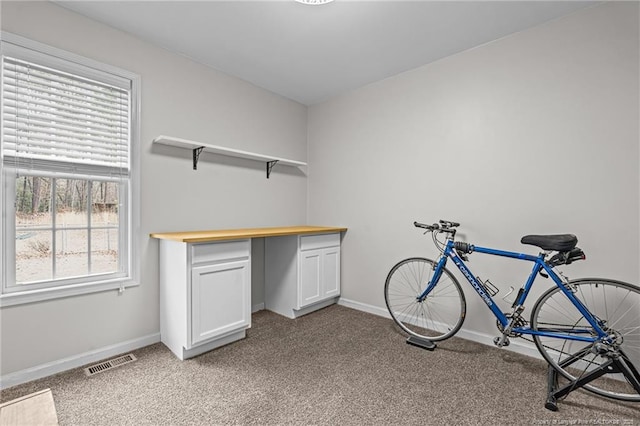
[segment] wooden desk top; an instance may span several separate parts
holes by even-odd
[[[317,234],[343,232],[348,228],[340,227],[302,226],[289,226],[285,227],[249,228],[225,230],[195,231],[163,233],[153,233],[149,235],[153,238],[171,240],[180,242],[191,243],[228,240],[280,236],[310,234]]]

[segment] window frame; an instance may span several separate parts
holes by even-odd
[[[2,282],[0,298],[0,307],[15,305],[116,289],[122,293],[125,288],[140,285],[140,244],[139,239],[140,219],[140,198],[139,194],[140,170],[140,75],[31,40],[11,33],[0,32],[0,55],[14,57],[107,83],[125,80],[130,81],[130,124],[131,132],[129,144],[130,156],[130,175],[119,183],[125,187],[124,193],[127,212],[125,220],[120,225],[127,234],[126,255],[120,255],[120,261],[127,262],[124,276],[116,277],[117,274],[101,275],[89,275],[79,278],[44,281],[39,283],[18,285],[15,281],[15,242],[16,225],[15,220],[15,207],[8,201],[11,196],[15,200],[15,176],[16,168],[6,163],[1,148],[4,142],[0,139],[0,203],[2,214],[2,220],[0,226],[0,268],[2,272]],[[104,178],[100,173],[90,168],[90,173],[75,173],[71,170],[56,170],[55,164],[50,170],[22,170],[26,174],[44,174],[48,176],[92,180]],[[0,84],[0,99],[2,99],[2,84]],[[3,106],[0,101],[0,118]],[[4,139],[4,131],[0,136]]]

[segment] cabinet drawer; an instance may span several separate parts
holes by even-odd
[[[339,246],[340,244],[340,233],[334,233],[330,234],[310,235],[300,237],[300,250],[308,250]]]
[[[249,258],[251,249],[250,240],[240,240],[236,241],[213,243],[194,244],[192,247],[192,264],[214,262],[236,259]]]

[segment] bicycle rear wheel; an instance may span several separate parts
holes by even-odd
[[[615,344],[597,347],[598,343],[591,343],[533,335],[534,341],[541,354],[552,367],[567,379],[574,380],[585,376],[613,358],[601,354],[604,347],[615,353],[628,365],[632,373],[639,379],[640,359],[640,288],[626,283],[605,279],[580,279],[570,283],[576,287],[575,295],[595,317],[603,323],[603,327],[611,336],[615,336]],[[591,326],[558,287],[554,287],[543,294],[534,306],[531,317],[531,326],[533,330],[557,332],[585,336],[596,336]],[[630,382],[624,374],[607,370],[608,373],[590,382],[584,388],[602,396],[627,401],[640,401],[640,393]]]
[[[432,276],[436,262],[423,258],[409,258],[398,263],[390,270],[385,283],[384,294],[387,307],[392,318],[398,326],[408,334],[434,341],[444,340],[452,336],[459,330],[463,323],[466,311],[466,301],[459,283],[451,273],[445,268],[436,286],[423,301],[417,300]]]

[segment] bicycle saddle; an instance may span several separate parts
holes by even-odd
[[[561,252],[572,250],[576,245],[578,241],[577,236],[570,234],[560,234],[558,235],[529,235],[522,237],[521,242],[523,244],[533,245],[541,248],[544,250],[562,251]]]

